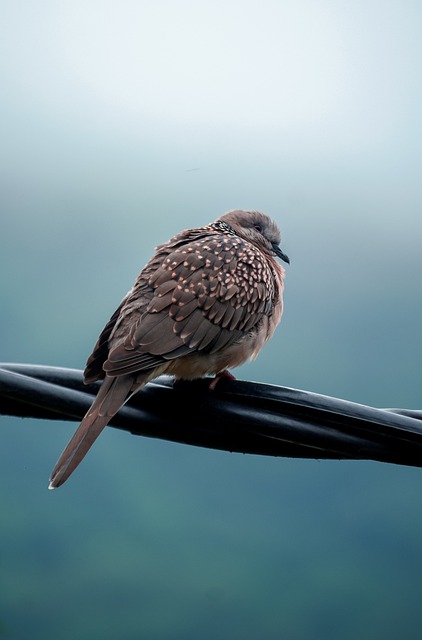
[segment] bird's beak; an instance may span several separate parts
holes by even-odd
[[[290,261],[288,256],[281,250],[280,246],[275,243],[273,243],[272,246],[274,252],[280,259],[289,264],[290,264]]]

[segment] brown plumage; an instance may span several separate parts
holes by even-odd
[[[84,374],[85,383],[104,380],[93,403],[53,469],[49,488],[53,489],[64,483],[78,465],[103,429],[126,401],[149,381],[163,374],[168,374],[180,379],[192,379],[212,375],[219,376],[227,374],[227,369],[235,367],[256,356],[273,333],[282,315],[283,269],[275,258],[290,262],[280,248],[280,233],[276,224],[266,215],[260,212],[235,210],[227,213],[205,227],[183,231],[155,249],[155,254],[140,273],[134,285],[103,330],[87,363]]]

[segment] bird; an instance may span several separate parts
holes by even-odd
[[[51,474],[49,490],[61,486],[75,470],[104,428],[124,404],[148,382],[164,374],[185,380],[214,376],[209,384],[211,392],[222,377],[235,378],[228,370],[255,358],[272,335],[281,318],[283,310],[284,270],[277,258],[289,264],[290,260],[280,247],[281,237],[278,225],[267,214],[252,210],[231,210],[205,226],[185,230],[155,248],[155,253],[139,274],[133,286],[103,329],[87,362],[84,372],[84,384],[102,381],[96,397],[70,441],[59,458]]]

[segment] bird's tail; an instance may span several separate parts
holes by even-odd
[[[49,489],[53,489],[63,484],[77,467],[102,431],[111,419],[118,411],[131,394],[134,381],[133,376],[125,375],[116,377],[106,377],[94,401],[68,444],[59,458],[51,474]]]

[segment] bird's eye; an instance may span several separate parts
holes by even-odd
[[[259,233],[262,233],[262,226],[258,223],[253,225],[254,229]]]

